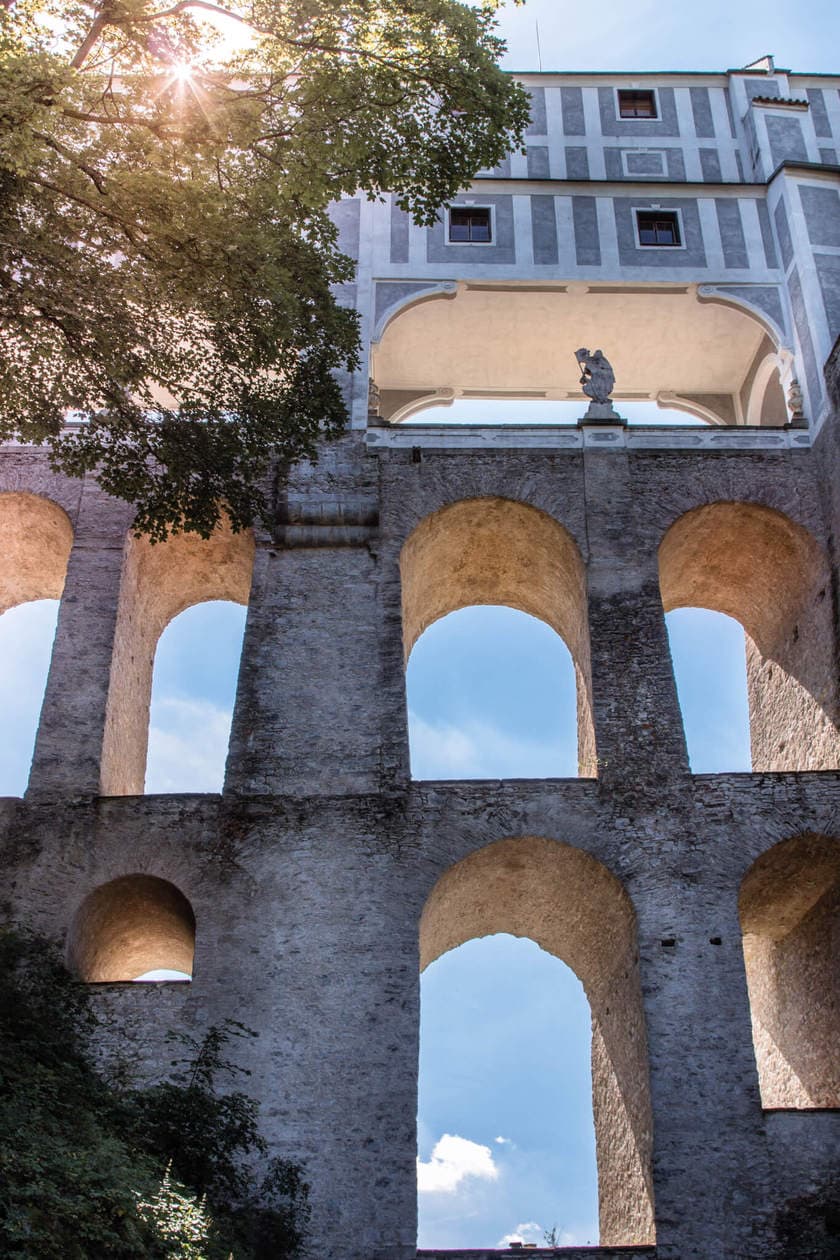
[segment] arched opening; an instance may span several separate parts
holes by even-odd
[[[804,836],[779,843],[755,861],[742,882],[739,905],[755,1049],[762,1103],[766,1109],[840,1108],[840,842],[820,836]]]
[[[524,778],[574,777],[577,773],[576,681],[573,660],[563,640],[545,622],[509,607],[473,606],[448,614],[429,627],[415,644],[406,671],[412,776],[419,779]]]
[[[145,792],[218,792],[222,790],[246,611],[242,605],[226,601],[210,601],[194,605],[172,619],[162,633],[155,652],[150,708],[148,753],[145,784]]]
[[[651,1169],[652,1129],[646,1039],[639,972],[634,909],[619,881],[598,860],[568,845],[535,836],[497,841],[459,861],[439,878],[426,903],[420,925],[421,970],[445,953],[470,940],[502,933],[529,939],[572,969],[582,984],[592,1012],[592,1099],[598,1170],[600,1235],[601,1245],[646,1245],[655,1239]]]
[[[751,768],[750,727],[746,664],[746,642],[743,627],[732,617],[708,609],[683,607],[670,611],[665,618],[690,766],[693,773],[748,772]]]
[[[581,776],[596,777],[596,759],[591,707],[590,659],[584,566],[578,549],[570,534],[551,516],[524,503],[493,497],[463,500],[443,508],[421,522],[406,541],[401,554],[403,636],[406,662],[423,630],[452,612],[473,606],[505,606],[540,619],[560,636],[571,654],[576,678],[578,767]]]
[[[97,888],[85,898],[75,916],[68,937],[68,961],[81,979],[89,983],[135,981],[159,971],[192,977],[195,942],[195,918],[187,898],[170,881],[146,874],[132,874],[116,878]]]
[[[739,621],[745,632],[752,769],[757,770],[795,770],[836,768],[840,760],[840,743],[837,726],[837,682],[834,674],[829,569],[823,552],[808,532],[781,512],[755,503],[717,502],[688,511],[669,528],[659,547],[660,586],[665,613],[678,608],[701,608],[723,613]]]
[[[234,533],[227,525],[221,525],[208,540],[193,534],[178,534],[154,545],[145,537],[129,536],[126,543],[111,671],[101,771],[103,795],[130,795],[143,793],[147,758],[150,701],[155,650],[164,628],[179,614],[199,603],[218,600],[248,605],[255,544],[251,532]]]
[[[65,511],[49,499],[27,492],[0,493],[0,653],[5,665],[0,682],[0,711],[4,716],[0,729],[0,795],[22,795],[26,789],[49,666],[58,613],[73,537],[73,528]]]
[[[788,412],[780,380],[778,356],[769,338],[765,339],[757,353],[755,363],[742,389],[741,399],[746,423],[751,426],[778,427],[788,422]]]
[[[499,934],[469,941],[444,954],[425,969],[421,979],[421,1005],[418,1140],[419,1248],[494,1248],[513,1238],[542,1244],[553,1226],[566,1245],[594,1243],[598,1236],[598,1192],[591,1076],[591,1012],[582,984],[568,966],[530,940]]]
[[[602,348],[617,377],[613,395],[618,413],[640,404],[677,410],[670,423],[687,423],[689,416],[717,425],[784,425],[789,417],[780,386],[772,387],[763,376],[758,393],[752,388],[766,356],[777,351],[778,326],[770,316],[690,284],[636,283],[621,286],[577,281],[534,284],[478,279],[425,286],[381,282],[376,285],[377,328],[372,347],[370,370],[381,419],[399,423],[431,405],[480,403],[511,407],[540,402],[560,408],[572,402],[576,420],[585,408],[574,351],[577,347]],[[483,409],[474,423],[498,423]],[[563,423],[561,411],[548,423]]]

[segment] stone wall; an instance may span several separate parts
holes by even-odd
[[[792,1199],[816,1203],[837,1173],[837,1126],[830,1110],[762,1111],[739,911],[741,885],[755,862],[781,842],[814,836],[833,853],[840,842],[840,779],[837,770],[836,438],[832,420],[815,449],[728,450],[368,448],[350,436],[286,480],[275,538],[259,531],[225,790],[221,796],[98,796],[98,775],[122,574],[136,592],[139,568],[126,569],[126,513],[95,490],[54,479],[36,452],[2,452],[0,485],[62,504],[75,532],[29,797],[0,802],[7,909],[89,957],[97,922],[113,924],[113,902],[99,918],[76,917],[91,893],[126,876],[152,877],[183,894],[195,918],[195,961],[191,985],[97,984],[102,1056],[126,1060],[147,1079],[165,1067],[167,1029],[200,1030],[229,1016],[259,1031],[239,1048],[272,1150],[304,1161],[314,1190],[313,1256],[320,1260],[414,1260],[416,1245],[416,1124],[419,987],[424,910],[436,905],[435,951],[510,917],[523,852],[537,888],[553,869],[598,870],[618,894],[560,933],[555,908],[598,884],[573,882],[507,929],[538,936],[580,971],[594,1000],[634,1014],[601,1025],[595,1045],[603,1242],[651,1242],[663,1260],[782,1259]],[[409,780],[404,679],[404,584],[418,532],[464,503],[462,558],[479,582],[469,529],[503,521],[538,521],[532,579],[507,584],[505,598],[522,606],[550,582],[568,586],[554,621],[581,648],[586,629],[593,764],[578,780],[422,783]],[[761,658],[798,685],[774,690],[761,721],[786,741],[786,761],[748,775],[690,775],[662,604],[743,587],[751,566],[763,575],[751,596],[774,621]],[[475,596],[468,571],[435,605],[434,572],[418,564],[405,595],[421,622],[424,598],[439,613]],[[803,539],[814,569],[781,565],[766,533],[750,529],[756,513],[784,521],[785,538]],[[434,894],[467,865],[479,874],[494,851],[514,863],[502,878],[479,882],[450,903]],[[664,539],[695,511],[727,528],[694,535],[661,564]],[[188,950],[187,917],[168,893],[153,920]],[[192,599],[204,598],[217,580],[209,552],[183,579]],[[624,932],[628,964],[614,973],[595,962],[617,932]],[[830,987],[838,972],[827,957],[804,972]],[[132,906],[157,887],[148,879],[130,884]],[[829,930],[816,916],[800,937],[805,944]],[[813,575],[826,573],[829,593],[814,604]]]

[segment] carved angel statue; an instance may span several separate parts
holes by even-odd
[[[586,348],[575,350],[575,357],[582,370],[580,381],[584,394],[597,404],[607,404],[611,402],[610,396],[615,385],[615,376],[611,365],[600,349],[591,352]]]

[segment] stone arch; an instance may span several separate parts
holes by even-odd
[[[70,552],[73,542],[73,527],[64,509],[51,500],[30,492],[7,491],[0,495],[0,614],[19,604],[40,599],[61,599]]]
[[[788,422],[787,408],[780,381],[778,354],[773,350],[766,354],[757,367],[751,383],[746,405],[745,423],[749,426],[761,426],[778,427]]]
[[[765,1108],[840,1108],[840,972],[840,841],[821,836],[807,835],[780,842],[755,860],[740,886],[739,907],[755,1049],[762,1103]]]
[[[569,648],[575,667],[578,703],[578,748],[579,774],[590,778],[596,775],[595,744],[591,702],[591,673],[585,569],[579,550],[570,533],[549,514],[522,502],[496,497],[484,497],[458,501],[442,508],[420,522],[403,545],[400,560],[402,587],[403,638],[406,662],[419,635],[439,618],[470,605],[506,605],[541,619],[557,632]]]
[[[224,523],[206,540],[193,533],[175,534],[162,543],[153,543],[145,536],[128,536],[125,548],[107,708],[101,771],[101,788],[103,795],[133,795],[143,793],[148,736],[148,724],[154,654],[161,632],[173,618],[194,604],[212,600],[227,600],[248,605],[255,546],[251,531],[234,532]]]
[[[755,503],[724,501],[693,508],[673,523],[660,543],[658,555],[661,594],[665,612],[681,607],[701,607],[724,613],[741,622],[746,634],[752,757],[754,770],[791,770],[836,768],[840,763],[829,568],[824,552],[805,528],[777,510]]]
[[[569,845],[537,836],[496,841],[460,860],[439,878],[426,901],[420,924],[420,970],[444,953],[471,939],[500,933],[529,938],[568,965],[582,982],[591,1006],[593,1101],[598,1167],[601,1246],[644,1244],[655,1241],[651,1163],[652,1124],[646,1034],[639,973],[635,910],[619,880],[600,861]]]
[[[98,887],[85,898],[73,919],[67,942],[68,961],[80,978],[89,983],[131,981],[151,970],[164,969],[192,974],[195,939],[195,918],[188,899],[170,881],[147,874],[132,874],[116,878]]]

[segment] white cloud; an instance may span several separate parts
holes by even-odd
[[[493,1181],[499,1177],[499,1170],[494,1161],[490,1148],[456,1135],[444,1134],[436,1144],[428,1161],[417,1160],[418,1189],[420,1193],[455,1193],[466,1178],[475,1178]]]
[[[541,1245],[546,1245],[546,1236],[547,1230],[540,1224],[532,1221],[518,1224],[511,1232],[504,1235],[497,1243],[496,1247],[505,1247],[516,1241],[537,1243]],[[594,1229],[582,1230],[557,1230],[553,1246],[584,1246],[590,1244],[593,1236],[597,1238],[597,1225]]]
[[[426,779],[540,777],[564,777],[577,775],[576,750],[567,741],[530,739],[510,734],[492,725],[476,721],[465,722],[458,726],[445,722],[431,723],[409,710],[409,722],[412,772],[415,778]]]
[[[502,1136],[497,1136],[494,1140],[496,1144],[503,1145],[513,1145],[512,1140],[506,1137]]]
[[[503,1236],[496,1245],[500,1247],[507,1247],[513,1242],[534,1242],[543,1243],[545,1232],[542,1226],[536,1222],[519,1223],[513,1231]]]
[[[221,790],[229,740],[231,716],[228,711],[206,701],[169,697],[155,701],[152,708],[146,781],[146,792],[216,792]]]

